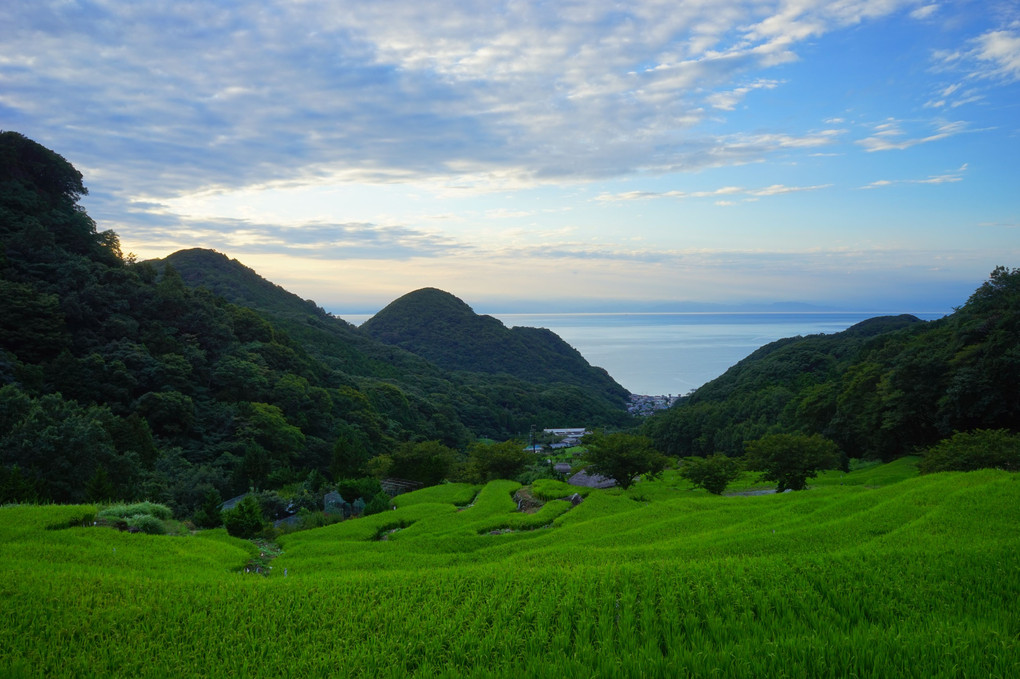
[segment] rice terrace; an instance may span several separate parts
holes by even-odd
[[[917,475],[916,457],[824,473],[805,492],[752,496],[709,496],[668,471],[660,480],[637,483],[628,490],[592,490],[577,504],[561,499],[575,490],[557,481],[539,480],[528,490],[543,504],[531,513],[518,512],[512,497],[519,483],[445,484],[395,497],[395,510],[279,537],[279,554],[260,575],[245,571],[260,547],[216,529],[185,535],[147,535],[94,526],[97,506],[8,506],[0,509],[0,558],[3,562],[0,661],[3,676],[84,676],[591,677],[706,676],[1012,677],[1020,674],[1020,487],[1016,473],[994,470]],[[748,473],[733,488],[752,483]]]

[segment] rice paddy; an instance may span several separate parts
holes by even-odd
[[[268,577],[242,572],[259,548],[215,530],[188,536],[131,534],[90,525],[95,507],[23,506],[0,507],[0,676],[51,677],[243,676],[248,677],[704,677],[1020,677],[1020,485],[1015,474],[993,471],[917,476],[911,460],[820,477],[809,491],[776,495],[716,497],[690,488],[673,475],[623,491],[591,491],[578,506],[555,498],[556,484],[538,484],[546,504],[531,513],[517,512],[516,482],[439,486],[395,498],[392,511],[284,536]]]

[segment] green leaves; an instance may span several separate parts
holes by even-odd
[[[718,495],[722,493],[728,484],[739,476],[742,470],[742,466],[739,460],[722,455],[718,454],[705,458],[691,457],[684,459],[680,468],[679,474],[697,487],[703,488],[709,492]]]
[[[777,492],[805,489],[807,480],[817,475],[818,471],[835,468],[839,464],[840,452],[835,443],[819,435],[787,434],[774,434],[746,444],[747,455],[746,460],[747,468],[752,471],[760,471],[764,480],[777,481]]]
[[[591,474],[595,474],[614,479],[621,488],[628,489],[639,475],[644,475],[652,479],[664,470],[670,460],[653,448],[651,439],[644,436],[621,433],[604,434],[599,432],[586,435],[581,442],[587,449],[585,457],[588,462],[587,471]]]

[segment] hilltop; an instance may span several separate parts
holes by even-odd
[[[477,314],[464,302],[452,294],[433,288],[425,288],[404,295],[388,305],[361,326],[361,330],[376,340],[410,351],[446,369],[494,374],[505,373],[531,382],[573,384],[604,397],[622,407],[629,393],[601,368],[592,367],[581,354],[550,330],[538,328],[520,327],[508,328],[491,316]]]

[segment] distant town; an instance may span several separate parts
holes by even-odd
[[[665,410],[673,406],[679,398],[679,396],[669,395],[647,395],[631,394],[627,408],[629,413],[633,415],[644,416],[650,415],[656,411]]]

